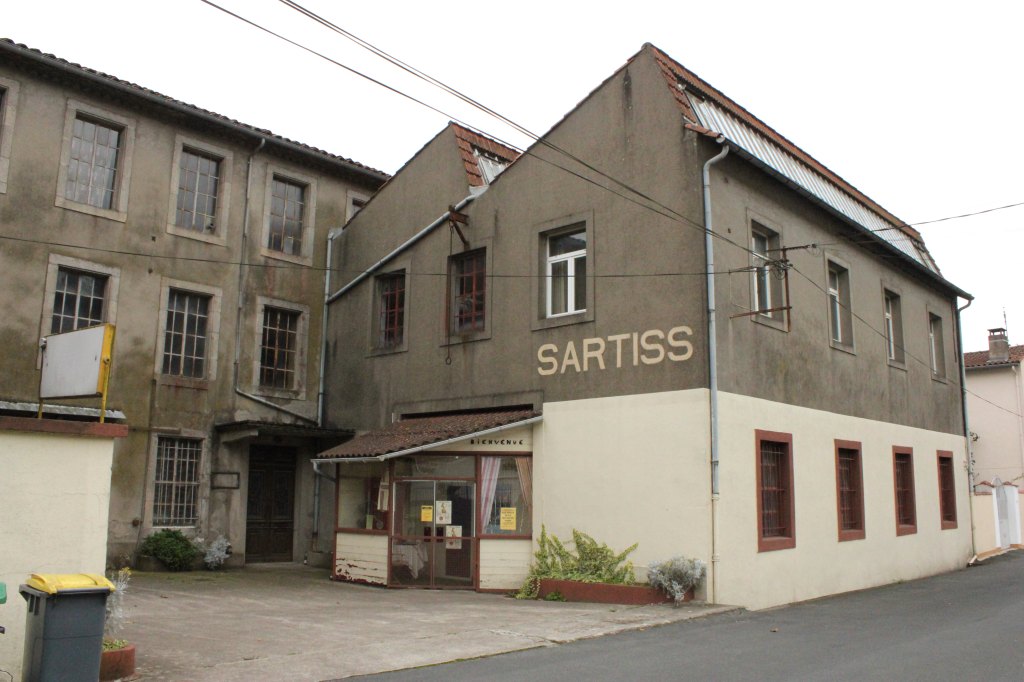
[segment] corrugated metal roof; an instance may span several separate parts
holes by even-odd
[[[906,233],[865,206],[835,184],[784,150],[778,145],[711,101],[690,96],[690,105],[703,126],[723,136],[731,143],[740,147],[749,154],[867,230],[872,232],[917,262],[939,275],[938,268],[928,254],[918,247]]]

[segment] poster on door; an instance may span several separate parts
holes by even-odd
[[[436,511],[435,516],[435,523],[438,525],[444,525],[451,524],[452,520],[452,501],[448,500],[439,500],[435,502]]]
[[[462,550],[462,541],[461,537],[462,533],[462,525],[448,525],[445,530],[445,548],[451,550]]]

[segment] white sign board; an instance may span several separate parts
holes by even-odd
[[[42,376],[40,386],[40,397],[44,399],[99,396],[104,392],[113,343],[114,327],[108,324],[45,337],[45,347],[43,354]]]

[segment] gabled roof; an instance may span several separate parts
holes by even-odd
[[[481,152],[492,155],[505,164],[509,164],[520,156],[520,152],[451,121],[450,125],[455,135],[460,153],[464,164],[469,184],[472,187],[485,186],[487,182],[482,175],[475,150]]]
[[[152,104],[214,124],[225,127],[254,138],[265,138],[269,143],[277,145],[290,151],[314,157],[321,161],[380,183],[387,179],[388,174],[355,161],[323,150],[226,117],[222,115],[170,97],[144,87],[20,44],[6,38],[0,38],[0,59],[18,59],[51,69],[68,76],[110,88],[125,94],[143,99]]]
[[[723,137],[757,163],[829,208],[931,274],[962,296],[970,297],[944,279],[927,249],[919,232],[889,212],[744,108],[653,45],[648,44],[643,47],[651,51],[682,114],[688,128],[715,138]]]
[[[319,454],[316,459],[329,460],[362,459],[371,457],[383,459],[459,439],[511,427],[536,420],[540,415],[531,409],[518,408],[510,409],[440,415],[403,419],[384,428],[364,434]]]
[[[992,367],[1001,367],[1019,363],[1024,359],[1024,345],[1009,346],[1009,359],[1006,361],[989,361],[990,354],[989,350],[970,352],[964,354],[964,365],[965,369],[978,369]]]

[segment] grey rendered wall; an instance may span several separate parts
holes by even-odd
[[[244,390],[253,390],[259,295],[306,305],[309,309],[304,395],[278,400],[290,408],[314,417],[317,393],[326,231],[344,223],[348,189],[372,192],[301,157],[288,158],[262,153],[254,159],[248,241],[244,256],[241,248],[247,164],[256,142],[204,127],[181,117],[172,122],[123,98],[111,98],[96,88],[86,93],[66,82],[41,79],[7,64],[0,67],[0,75],[20,83],[7,194],[0,194],[0,225],[5,236],[0,253],[6,286],[0,296],[5,319],[0,334],[5,351],[0,358],[0,397],[35,400],[38,379],[36,346],[39,334],[48,297],[45,291],[48,257],[57,254],[120,270],[115,352],[109,406],[126,412],[132,432],[116,446],[111,489],[110,550],[112,557],[133,550],[140,533],[146,533],[148,505],[145,497],[152,481],[153,440],[156,434],[201,436],[206,440],[203,512],[233,493],[221,492],[206,500],[209,472],[216,454],[215,423],[252,419],[291,422],[292,418],[233,395],[233,379],[240,260],[251,264],[246,275],[240,331],[239,382]],[[54,206],[68,97],[128,117],[136,127],[126,222],[120,222]],[[230,211],[224,244],[211,244],[167,233],[173,160],[177,132],[232,152]],[[219,288],[221,293],[216,378],[207,382],[174,382],[162,377],[156,369],[164,278]],[[260,256],[268,163],[315,177],[318,185],[312,267],[296,265]],[[244,528],[245,499],[229,501],[213,516],[232,520],[221,529],[203,528],[204,533],[237,532]],[[220,455],[217,464],[245,474],[248,450]],[[98,406],[98,401],[80,400],[74,404]],[[244,543],[233,534],[236,547]]]
[[[749,249],[751,243],[750,226],[754,219],[781,234],[784,247],[818,244],[821,248],[792,250],[789,255],[793,266],[789,276],[792,327],[788,333],[777,327],[761,323],[757,316],[732,317],[752,310],[751,277],[748,272],[717,277],[720,389],[726,391],[844,414],[950,433],[963,433],[959,385],[959,351],[955,342],[955,300],[909,274],[891,260],[885,262],[856,243],[865,237],[844,238],[849,233],[836,219],[734,155],[713,168],[712,178],[715,231]],[[853,318],[853,347],[849,352],[831,346],[827,299],[826,260],[835,258],[849,268],[851,299]],[[902,368],[888,363],[884,337],[883,288],[900,293],[906,362]],[[928,312],[942,317],[946,380],[933,379],[929,363]],[[733,270],[751,265],[750,253],[716,238],[716,268]],[[707,143],[705,154],[717,153],[718,146]]]
[[[443,227],[395,260],[387,269],[405,268],[408,273],[406,350],[382,354],[373,350],[374,287],[367,281],[333,305],[330,313],[329,418],[334,425],[369,428],[390,422],[393,413],[458,409],[693,388],[706,385],[703,258],[698,151],[694,138],[683,133],[679,114],[654,63],[645,53],[603,84],[548,135],[547,139],[682,214],[683,220],[665,216],[616,195],[629,192],[551,149],[535,146],[494,182],[485,194],[467,207],[469,248],[488,248],[489,323],[485,333],[446,343],[445,276],[450,249],[459,252],[462,244]],[[588,261],[593,298],[587,313],[560,325],[548,325],[540,309],[542,232],[584,220],[590,225]],[[688,325],[693,352],[686,361],[635,365],[628,358],[617,369],[607,337],[651,330],[666,330]],[[585,372],[570,364],[561,372],[565,350],[571,341],[578,352],[586,338],[606,339],[605,369],[593,361]],[[538,349],[547,344],[558,346],[559,370],[545,377],[539,373]],[[411,180],[430,177],[434,169],[413,163],[402,172]],[[367,253],[346,254],[349,262],[373,262],[383,252]],[[370,205],[402,203],[385,188]],[[399,228],[377,221],[372,228],[382,231]],[[576,177],[574,173],[593,178],[597,185]]]

